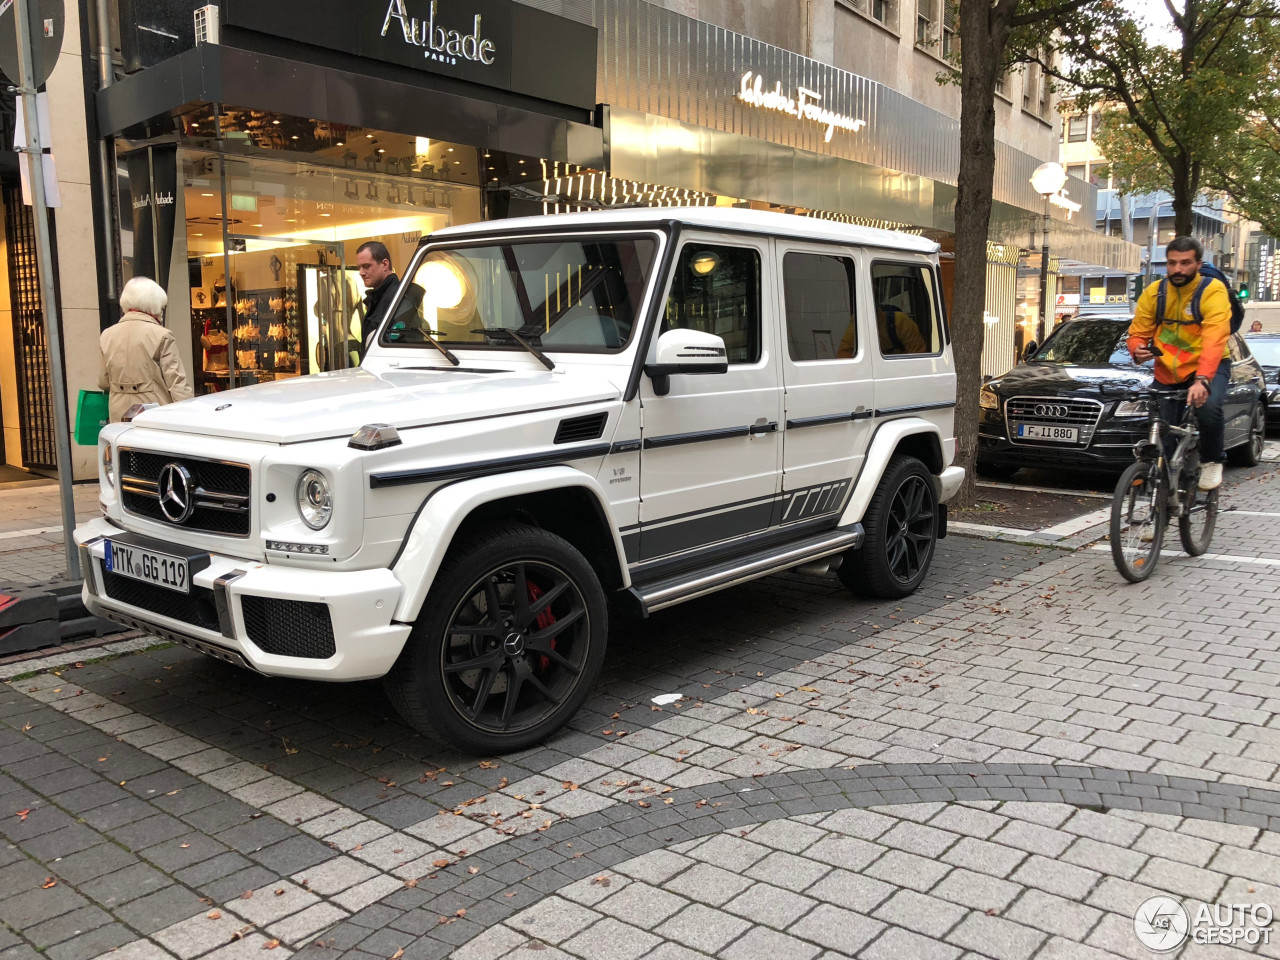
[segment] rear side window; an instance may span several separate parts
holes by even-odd
[[[729,364],[757,363],[761,356],[761,263],[759,254],[755,249],[693,242],[682,248],[675,268],[662,329],[694,329],[720,336],[724,340]]]
[[[881,353],[885,356],[936,354],[941,349],[939,313],[932,271],[928,265],[885,262],[872,263],[871,272],[875,308],[877,336]]]
[[[855,357],[858,349],[856,325],[854,321],[854,261],[848,257],[792,252],[785,255],[783,265],[788,350],[791,361],[802,362]]]

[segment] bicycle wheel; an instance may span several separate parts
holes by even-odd
[[[1208,491],[1201,491],[1196,488],[1193,479],[1191,489],[1184,498],[1182,515],[1179,520],[1180,539],[1185,550],[1190,556],[1199,556],[1207,551],[1216,523],[1218,508],[1219,488]]]
[[[1126,580],[1136,583],[1146,580],[1154,570],[1163,541],[1167,509],[1159,469],[1153,464],[1138,461],[1126,469],[1117,484],[1113,500],[1110,530],[1111,551],[1116,568]]]

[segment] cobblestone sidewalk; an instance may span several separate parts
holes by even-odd
[[[960,538],[945,540],[927,589],[903,604],[853,603],[832,580],[783,575],[616,628],[605,680],[573,727],[537,749],[504,758],[463,758],[415,735],[394,719],[375,684],[328,687],[263,679],[175,649],[152,649],[9,682],[0,703],[0,960],[187,960],[305,953],[320,958],[694,958],[1151,958],[1133,929],[1136,906],[1157,893],[1175,897],[1194,918],[1199,904],[1264,903],[1280,911],[1280,576],[1280,478],[1272,474],[1233,494],[1207,558],[1170,557],[1147,585],[1123,586],[1104,551],[1061,552]],[[1189,941],[1165,957],[1280,957],[1280,933],[1276,944],[1210,945]],[[685,699],[659,708],[651,697],[675,691]]]

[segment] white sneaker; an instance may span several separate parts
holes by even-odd
[[[1207,462],[1202,464],[1198,487],[1202,491],[1208,491],[1216,489],[1221,485],[1223,469],[1222,464],[1217,462]]]

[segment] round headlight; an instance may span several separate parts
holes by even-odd
[[[333,500],[331,488],[323,474],[315,470],[307,470],[300,476],[296,490],[298,507],[301,518],[312,529],[319,530],[326,526],[332,515]]]
[[[101,446],[101,453],[103,472],[105,478],[108,485],[114,487],[114,468],[113,449],[110,442],[104,442]]]

